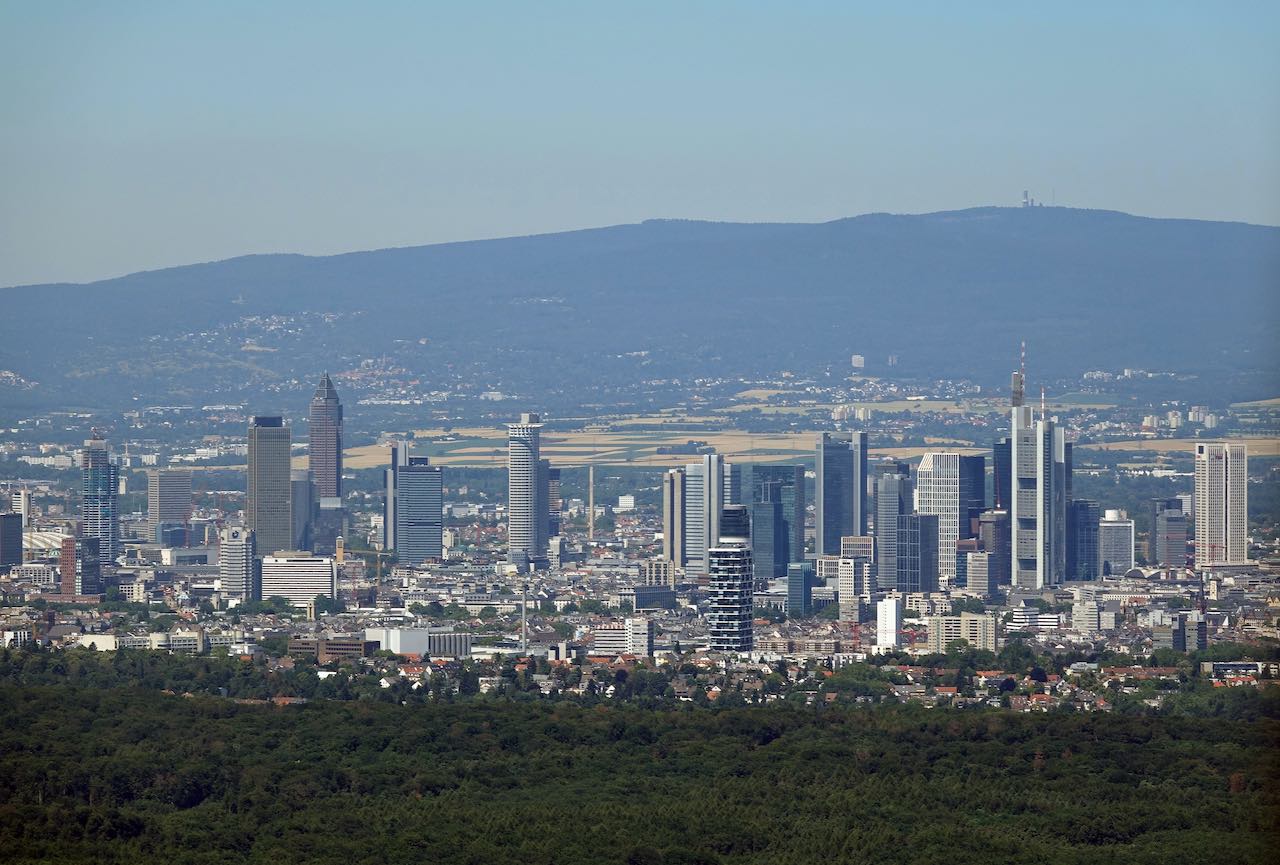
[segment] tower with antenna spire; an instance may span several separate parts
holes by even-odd
[[[1021,342],[1020,363],[1019,369],[1011,375],[1011,404],[1014,408],[1024,405],[1025,387],[1026,357],[1026,344],[1025,340]]]

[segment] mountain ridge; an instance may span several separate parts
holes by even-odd
[[[864,354],[874,371],[896,355],[898,374],[1000,381],[1007,375],[1008,357],[991,349],[1029,339],[1045,376],[1130,366],[1219,374],[1280,368],[1272,331],[1280,316],[1280,227],[1135,216],[1117,211],[1045,207],[984,207],[924,214],[865,214],[817,223],[749,223],[662,219],[561,232],[326,254],[262,253],[140,272],[100,281],[8,287],[0,295],[11,314],[0,323],[0,367],[39,382],[49,398],[155,398],[199,392],[188,377],[197,370],[210,392],[253,394],[280,387],[320,363],[351,364],[383,353],[422,378],[461,370],[490,389],[530,394],[565,385],[567,369],[585,387],[636,379],[765,374],[783,369],[847,368],[850,353]],[[644,370],[600,358],[647,351]],[[56,344],[30,322],[48,321],[56,309]]]

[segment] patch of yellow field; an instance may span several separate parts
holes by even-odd
[[[749,400],[766,400],[776,395],[795,392],[781,389],[773,389],[757,388],[744,390],[735,394],[735,398]]]
[[[1274,398],[1236,403],[1232,404],[1231,408],[1280,408],[1280,397]]]

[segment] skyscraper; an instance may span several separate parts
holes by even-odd
[[[719,537],[717,545],[707,550],[709,584],[708,585],[709,606],[707,621],[710,647],[712,651],[732,653],[747,653],[753,649],[753,598],[752,557],[749,545],[749,520],[743,506],[736,506],[733,513],[725,513],[726,530],[734,533]]]
[[[101,557],[101,538],[84,536],[82,537],[66,537],[62,540],[59,559],[60,591],[62,595],[94,595],[103,592],[100,567]]]
[[[1134,523],[1122,510],[1107,509],[1099,522],[1098,539],[1099,571],[1102,575],[1123,574],[1133,568],[1135,540]]]
[[[784,573],[786,563],[804,561],[805,555],[804,525],[807,501],[803,466],[784,464],[747,464],[742,467],[742,494],[744,503],[779,502],[781,510],[780,546],[775,546],[774,561],[781,563]],[[758,561],[760,551],[753,542],[753,555]]]
[[[785,576],[788,562],[786,557],[787,541],[779,485],[775,483],[766,485],[764,501],[756,501],[750,505],[750,545],[752,552],[754,578],[759,585],[777,577]]]
[[[548,537],[556,537],[561,535],[561,514],[563,510],[563,500],[561,490],[561,469],[548,467],[547,474],[548,518]]]
[[[1066,546],[1066,463],[1064,431],[1042,411],[1038,421],[1029,405],[1011,409],[1012,432],[1010,452],[1011,474],[1010,517],[1013,552],[1013,585],[1022,590],[1041,590],[1061,583],[1064,577]]]
[[[997,587],[1009,585],[1011,580],[1011,531],[1008,512],[1004,510],[991,509],[983,512],[979,519],[979,534],[982,550],[989,556],[987,566],[988,581],[992,592],[996,591]]]
[[[1099,528],[1101,513],[1098,502],[1086,499],[1078,499],[1071,502],[1068,517],[1068,534],[1071,539],[1067,549],[1066,578],[1075,581],[1089,581],[1097,579],[1100,573],[1099,540]]]
[[[732,501],[731,468],[718,453],[703,454],[701,462],[685,465],[684,521],[683,532],[685,548],[685,567],[690,574],[706,576],[709,572],[709,550],[718,544],[721,534],[720,521],[725,505],[737,503]]]
[[[396,478],[398,469],[408,464],[409,448],[408,443],[393,443],[390,447],[390,465],[384,472],[384,480],[385,484],[384,497],[383,531],[382,546],[384,550],[394,550],[396,546],[395,530],[397,515],[396,488]]]
[[[1186,555],[1186,543],[1188,538],[1187,515],[1183,512],[1182,499],[1175,498],[1156,498],[1151,500],[1147,558],[1150,565],[1162,565],[1180,568],[1185,567]]]
[[[816,534],[818,555],[838,555],[841,536],[865,535],[867,526],[867,435],[863,432],[845,434],[822,433],[816,442]]]
[[[314,525],[318,507],[318,502],[312,472],[308,469],[292,469],[290,474],[291,500],[291,531],[292,541],[288,549],[296,551],[312,551],[314,546]]]
[[[255,533],[256,554],[260,557],[291,548],[293,544],[291,472],[291,431],[280,416],[254,416],[248,430],[247,490],[245,512],[246,527]]]
[[[310,402],[308,457],[317,497],[341,497],[343,429],[343,410],[330,376],[325,372]]]
[[[930,452],[924,454],[917,469],[915,488],[915,509],[918,513],[938,515],[939,519],[939,537],[938,542],[940,587],[944,589],[954,588],[957,584],[958,558],[957,541],[971,536],[970,519],[981,511],[985,496],[985,458],[981,456],[964,456],[954,452]]]
[[[306,553],[276,556],[270,555],[261,558],[261,593],[263,598],[284,597],[291,605],[303,607],[312,602],[318,597],[338,598],[337,572],[334,560],[327,557],[319,557]]]
[[[663,559],[678,568],[683,568],[685,563],[684,517],[685,511],[685,470],[681,468],[672,468],[663,475],[662,496],[663,536]]]
[[[163,526],[185,526],[189,523],[192,511],[192,475],[189,469],[166,469],[148,470],[148,530],[152,540],[158,539],[157,531]]]
[[[1237,564],[1248,562],[1247,519],[1247,452],[1244,443],[1218,441],[1196,443],[1194,457],[1195,565],[1198,570],[1217,564]]]
[[[218,590],[225,599],[243,601],[252,600],[254,596],[255,548],[253,532],[242,526],[224,526],[219,532],[218,565]]]
[[[896,558],[897,590],[904,593],[936,592],[939,588],[938,517],[934,515],[909,514],[897,516],[897,554]]]
[[[85,442],[81,455],[83,537],[96,539],[100,565],[113,566],[120,553],[118,504],[119,484],[118,467],[111,458],[105,442],[96,436]]]
[[[814,580],[814,566],[812,561],[789,563],[787,567],[787,614],[789,618],[797,619],[808,617],[812,606],[812,588]]]
[[[522,568],[535,567],[545,564],[547,556],[547,493],[544,485],[548,480],[540,455],[540,433],[542,425],[538,414],[523,413],[519,422],[508,425],[508,561]]]
[[[17,513],[3,512],[0,516],[0,572],[6,572],[9,568],[23,563],[23,519],[21,514]]]
[[[897,558],[899,517],[911,513],[913,496],[908,467],[899,465],[882,472],[876,480],[876,512],[875,527],[876,549],[876,580],[879,590],[896,589],[898,584]]]
[[[443,473],[441,467],[430,465],[428,457],[410,457],[407,464],[398,470],[396,478],[396,551],[399,561],[404,564],[419,565],[428,560],[439,560],[442,556],[443,525],[442,510]]]

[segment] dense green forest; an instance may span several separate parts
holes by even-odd
[[[482,863],[881,863],[1024,862],[1065,863],[1264,862],[1280,840],[1277,721],[933,710],[910,706],[857,709],[777,705],[765,708],[664,710],[496,700],[405,706],[366,701],[327,701],[278,708],[204,696],[180,697],[149,689],[56,685],[22,686],[0,683],[0,855],[9,863],[59,862]]]

